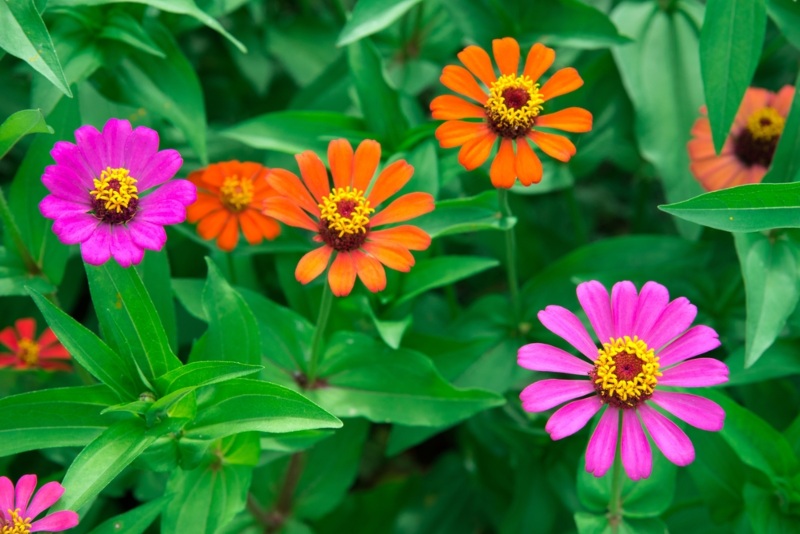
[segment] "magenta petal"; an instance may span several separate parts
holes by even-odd
[[[652,453],[649,442],[642,428],[635,410],[622,410],[623,420],[622,424],[621,451],[622,463],[629,478],[634,481],[649,477],[652,470]]]
[[[680,466],[688,465],[694,460],[695,456],[693,445],[688,437],[676,424],[645,404],[640,406],[638,410],[646,427],[657,446],[669,461]]]
[[[64,141],[57,141],[50,153],[58,166],[67,167],[71,169],[84,180],[88,179],[91,184],[91,177],[96,175],[85,159],[80,149],[77,145]]]
[[[106,151],[105,160],[107,165],[113,168],[124,168],[125,158],[125,149],[128,137],[131,135],[131,124],[126,120],[111,118],[105,124],[102,132],[106,145]]]
[[[555,372],[587,376],[592,369],[592,365],[560,349],[547,344],[537,343],[533,343],[521,347],[518,351],[518,364],[527,369],[544,372]]]
[[[86,213],[71,213],[58,218],[54,223],[52,229],[61,242],[67,245],[78,244],[89,238],[101,222],[91,215]]]
[[[696,395],[676,392],[655,391],[649,400],[680,419],[697,428],[709,431],[720,431],[724,426],[725,413],[721,406],[710,400]]]
[[[183,206],[187,206],[196,201],[197,195],[197,190],[195,185],[188,180],[178,179],[170,181],[142,198],[139,205],[143,209],[148,209],[153,205],[168,201],[179,203]]]
[[[39,204],[40,211],[45,218],[56,219],[68,213],[76,214],[89,212],[91,207],[88,203],[82,204],[58,198],[52,195],[47,195]]]
[[[520,394],[523,409],[529,412],[539,412],[547,410],[565,402],[595,392],[592,383],[587,380],[544,379],[536,382],[526,387]]]
[[[167,238],[166,233],[163,227],[159,225],[153,224],[144,220],[136,219],[127,224],[128,230],[134,243],[140,248],[158,251],[162,248],[165,243]]]
[[[111,230],[109,225],[101,224],[96,229],[94,233],[86,240],[81,243],[81,253],[85,262],[97,266],[101,265],[110,259],[111,255]]]
[[[587,472],[591,473],[596,477],[602,477],[613,464],[617,446],[619,418],[619,409],[608,407],[602,416],[589,441],[586,452],[586,468]]]
[[[571,311],[559,306],[551,305],[544,310],[539,312],[538,317],[541,323],[550,331],[564,339],[588,358],[593,361],[598,357],[598,348],[591,339],[585,328],[579,319]]]
[[[712,350],[720,346],[720,342],[716,331],[709,327],[704,325],[698,325],[691,328],[678,338],[661,350],[658,354],[661,367],[665,367],[685,360]]]
[[[650,281],[643,286],[639,296],[636,317],[634,324],[633,331],[638,335],[640,339],[647,339],[652,328],[667,306],[669,302],[669,294],[667,288],[660,284]]]
[[[603,405],[598,396],[593,396],[588,398],[572,402],[555,411],[546,424],[545,429],[550,435],[553,440],[559,440],[573,434],[583,428],[587,423],[600,409]]]
[[[81,176],[69,167],[57,165],[51,165],[46,168],[41,180],[45,186],[54,196],[70,201],[85,203],[91,198],[89,193],[93,188],[93,182],[89,176]]]
[[[14,485],[8,477],[2,476],[0,479],[0,512],[5,513],[8,509],[15,510],[14,499]]]
[[[142,170],[139,176],[134,176],[138,181],[136,185],[140,193],[164,183],[173,178],[182,165],[183,161],[180,155],[176,150],[169,149],[158,152],[148,160],[147,164]]]
[[[102,172],[108,165],[104,158],[107,152],[105,140],[100,132],[94,126],[86,125],[79,128],[75,131],[75,136],[77,143],[82,155],[94,177],[99,177]]]
[[[620,338],[627,335],[633,338],[633,327],[638,301],[637,291],[635,285],[629,281],[623,281],[615,284],[612,289],[611,300],[611,305],[613,326],[615,333],[615,337]]]
[[[28,503],[36,488],[37,478],[35,474],[28,474],[22,476],[17,482],[15,490],[15,508],[19,508],[21,510],[20,515],[26,518]]]
[[[684,297],[679,297],[671,302],[665,309],[654,325],[652,329],[644,340],[650,348],[657,350],[684,332],[690,327],[696,316],[697,312],[697,308],[693,305]]]
[[[154,130],[143,126],[138,126],[131,134],[128,138],[125,146],[124,167],[128,169],[131,176],[139,180],[152,159],[158,151],[159,139],[158,133]],[[142,191],[141,184],[138,189]]]
[[[658,378],[658,384],[683,387],[703,387],[716,385],[724,383],[728,381],[729,371],[727,366],[721,361],[711,358],[699,358],[691,360],[685,361],[673,367],[662,371],[663,376]]]
[[[577,288],[577,297],[589,320],[598,338],[601,343],[608,343],[614,335],[609,294],[606,288],[600,283],[596,281],[590,281],[579,284]]]
[[[144,253],[142,249],[135,245],[131,238],[130,234],[126,228],[120,227],[116,227],[111,234],[111,240],[110,244],[112,257],[123,267],[128,267],[132,265],[141,262]]]
[[[56,532],[66,530],[77,526],[79,522],[79,517],[77,513],[73,511],[66,510],[59,511],[47,516],[40,520],[31,524],[31,533],[44,531],[51,532]]]
[[[42,486],[37,492],[27,510],[26,516],[33,520],[45,510],[57,502],[64,492],[63,486],[59,482],[52,481]]]

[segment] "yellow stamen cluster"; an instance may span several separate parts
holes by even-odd
[[[0,529],[0,534],[30,534],[31,524],[31,518],[24,518],[20,516],[20,509],[18,508],[14,510],[8,510],[6,516],[8,519],[4,525],[0,519],[0,525],[3,529]]]
[[[364,192],[348,187],[333,189],[330,194],[322,199],[322,203],[318,205],[321,211],[320,218],[326,220],[328,224],[328,229],[334,232],[338,232],[338,237],[350,234],[366,233],[369,217],[375,210],[369,206],[369,202],[364,196]]]
[[[500,77],[490,86],[490,95],[485,105],[486,112],[493,126],[500,131],[522,132],[531,128],[535,118],[543,109],[541,105],[545,99],[539,91],[539,84],[535,83],[528,76],[522,75],[508,74]],[[519,102],[510,102],[508,96],[512,94],[523,95]],[[527,99],[524,97],[527,92]]]
[[[778,137],[782,134],[785,124],[785,119],[773,108],[769,107],[765,107],[751,114],[747,122],[747,128],[755,139],[769,141]]]
[[[20,360],[28,366],[35,366],[38,364],[39,350],[39,346],[35,341],[25,338],[21,338],[18,343],[18,356]]]
[[[104,207],[108,211],[113,211],[120,213],[129,207],[129,204],[132,199],[138,199],[138,189],[134,184],[138,181],[130,176],[128,169],[107,167],[101,174],[100,178],[93,181],[95,189],[90,192],[91,196],[97,201],[105,201]]]
[[[220,190],[222,202],[231,210],[237,212],[241,212],[252,202],[254,194],[254,189],[253,182],[248,179],[243,179],[236,175],[225,177]]]
[[[625,404],[634,405],[637,401],[651,396],[657,383],[657,378],[663,374],[659,372],[659,359],[655,354],[653,349],[648,348],[647,344],[636,336],[632,338],[625,336],[621,338],[613,338],[599,349],[593,376],[597,388],[604,397],[613,398]]]

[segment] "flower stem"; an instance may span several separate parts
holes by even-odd
[[[313,386],[317,377],[317,369],[322,348],[322,341],[324,336],[324,332],[329,318],[333,300],[333,294],[326,283],[323,293],[318,317],[311,345],[310,361],[308,368],[308,382],[309,386]]]
[[[0,218],[3,222],[6,230],[20,255],[27,272],[34,275],[38,275],[42,272],[40,267],[31,254],[28,248],[23,241],[20,231],[12,214],[1,188],[0,189]]]
[[[512,226],[506,229],[505,243],[506,247],[506,267],[508,279],[508,284],[511,297],[513,316],[516,325],[521,320],[521,306],[517,270],[516,243],[514,228]],[[500,212],[507,221],[513,217],[509,202],[509,192],[505,189],[498,189],[498,197]]]
[[[622,502],[623,472],[621,458],[621,419],[620,421],[620,431],[618,431],[618,438],[613,468],[611,487],[611,495],[609,505],[609,523],[613,534],[617,533],[622,522]]]

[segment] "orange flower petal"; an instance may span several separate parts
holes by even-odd
[[[239,230],[238,217],[234,215],[229,217],[221,231],[217,237],[216,242],[218,247],[224,251],[229,252],[235,248],[239,240]]]
[[[473,170],[482,165],[488,158],[497,137],[495,133],[490,133],[487,128],[487,133],[483,136],[468,142],[463,145],[459,152],[458,159],[459,163],[468,170]]]
[[[253,210],[246,210],[238,214],[239,222],[243,235],[249,244],[255,245],[261,242],[263,238],[260,228],[256,221],[254,219],[257,217],[265,217],[262,215],[256,215],[257,212]]]
[[[485,123],[481,123],[460,121],[449,121],[440,125],[436,130],[435,135],[442,148],[451,148],[462,145],[478,137],[487,135],[490,131],[488,127]]]
[[[432,118],[440,120],[448,120],[470,118],[486,118],[486,114],[484,108],[468,102],[460,97],[453,95],[442,95],[433,99],[430,106],[432,113]]]
[[[746,178],[745,183],[749,183],[752,184],[761,182],[766,174],[768,169],[760,165],[754,165],[750,167],[749,174]]]
[[[506,189],[511,188],[516,180],[515,163],[515,157],[513,147],[513,143],[511,139],[503,139],[500,144],[500,147],[492,163],[490,170],[490,176],[493,186]]]
[[[302,228],[316,232],[318,231],[318,226],[304,211],[291,200],[283,197],[272,197],[264,200],[263,213],[268,216],[272,217],[288,225]]]
[[[556,71],[541,88],[540,91],[545,101],[549,100],[556,97],[573,91],[582,86],[584,82],[578,73],[577,70],[571,67],[567,67]]]
[[[354,285],[356,276],[356,266],[354,260],[349,252],[339,252],[334,260],[328,273],[328,278],[329,284],[334,295],[340,297],[347,296],[351,291]]]
[[[564,136],[533,130],[527,136],[548,155],[558,160],[565,162],[569,161],[572,156],[576,153],[576,149],[573,143]]]
[[[531,48],[527,56],[523,74],[535,82],[552,64],[555,58],[555,54],[554,50],[540,43],[536,43]]]
[[[306,284],[318,277],[327,267],[333,250],[330,246],[325,245],[307,253],[301,258],[296,267],[295,274],[296,279],[302,284]]]
[[[415,263],[413,256],[408,250],[398,246],[391,246],[383,243],[371,242],[367,242],[362,247],[362,249],[388,267],[394,270],[404,272],[408,272]]]
[[[425,250],[430,246],[431,238],[429,234],[416,226],[410,225],[402,225],[386,229],[370,231],[368,241],[380,244],[400,246],[413,250]]]
[[[317,204],[321,203],[323,197],[327,196],[330,192],[330,185],[326,169],[324,164],[318,156],[313,151],[306,151],[295,156],[304,182],[316,200]]]
[[[370,219],[370,226],[375,227],[384,224],[406,221],[434,210],[434,199],[430,194],[421,192],[414,192],[402,196],[396,199],[385,208]]]
[[[701,172],[695,174],[696,178],[706,190],[712,191],[744,183],[747,177],[748,169],[740,164],[733,156],[729,157],[717,158],[714,162],[716,166],[705,166]],[[694,174],[697,167],[696,165],[692,165],[691,169]]]
[[[699,160],[716,157],[716,153],[713,145],[710,140],[702,139],[692,139],[687,144],[688,153],[691,160]]]
[[[353,170],[353,149],[350,143],[345,139],[337,139],[330,142],[328,149],[328,159],[335,187],[338,188],[343,188],[351,185]]]
[[[514,38],[507,37],[502,39],[494,39],[492,43],[493,45],[493,53],[501,74],[505,75],[510,74],[516,74],[518,70],[520,55],[520,48],[518,43]]]
[[[15,321],[15,327],[20,339],[21,337],[30,340],[35,340],[36,325],[36,321],[31,318],[23,318]]]
[[[772,93],[765,89],[752,87],[747,89],[744,98],[737,114],[745,123],[751,114],[767,106],[770,100]]]
[[[219,210],[208,215],[198,222],[197,230],[198,234],[204,239],[209,240],[217,237],[227,222],[228,218],[233,216],[226,210]]]
[[[542,163],[525,138],[518,138],[516,146],[516,158],[515,165],[516,173],[522,185],[527,186],[541,181],[543,173]]]
[[[205,184],[205,187],[217,191],[222,184],[226,176],[224,169],[221,164],[211,164],[202,172],[202,180]]]
[[[251,209],[245,211],[240,214],[241,223],[244,229],[245,220],[249,221],[249,224],[257,228],[260,235],[270,240],[276,239],[281,232],[281,226],[273,219],[256,210]]]
[[[299,206],[311,214],[316,215],[320,214],[318,206],[298,176],[291,172],[283,169],[271,169],[268,175],[268,182],[273,188],[284,196],[289,198]]]
[[[375,173],[380,162],[381,152],[380,144],[376,141],[372,140],[364,140],[359,145],[354,155],[353,187],[359,191],[366,191]]]
[[[472,98],[481,104],[483,104],[487,101],[488,97],[484,91],[478,84],[475,79],[469,71],[462,67],[453,65],[444,66],[443,72],[440,78],[441,83],[450,89],[465,96]]]
[[[582,108],[576,107],[571,107],[552,113],[536,117],[535,124],[538,126],[558,129],[569,132],[587,132],[591,130],[592,126],[592,114],[588,111]]]
[[[359,278],[370,291],[374,293],[381,291],[386,288],[386,274],[382,264],[376,259],[357,250],[350,253],[355,263],[356,271]]]
[[[219,199],[220,198],[199,192],[197,194],[197,200],[187,208],[187,220],[191,223],[195,223],[209,214],[213,212],[225,208]]]
[[[204,169],[201,169],[190,172],[186,178],[198,187],[204,187],[203,179]]]
[[[705,117],[699,117],[695,122],[692,127],[691,132],[692,136],[699,138],[708,138],[708,142],[711,143],[711,132],[709,119]]]
[[[469,71],[476,76],[488,87],[497,79],[489,54],[483,48],[473,45],[467,47],[461,52],[457,56]]]
[[[788,117],[795,94],[795,87],[789,85],[785,85],[777,93],[771,103],[771,105],[779,114],[785,118]]]
[[[413,175],[414,168],[404,160],[398,160],[389,165],[380,173],[367,198],[370,202],[370,206],[374,208],[403,188]]]
[[[695,176],[699,179],[704,179],[708,176],[715,173],[720,169],[728,169],[726,174],[734,174],[742,165],[734,155],[722,155],[700,160],[692,161],[690,165],[690,169]]]

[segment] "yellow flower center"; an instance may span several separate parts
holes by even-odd
[[[777,138],[782,134],[785,124],[785,120],[773,107],[765,107],[751,114],[747,123],[747,128],[755,139],[768,141]]]
[[[254,187],[251,180],[241,178],[237,175],[232,175],[225,178],[220,190],[222,196],[221,200],[231,211],[238,212],[242,211],[252,202],[254,194]]]
[[[27,367],[33,367],[38,364],[39,354],[39,346],[36,342],[26,338],[21,338],[18,343],[18,357]]]
[[[364,196],[363,192],[349,187],[333,189],[330,194],[322,199],[322,203],[318,205],[321,211],[320,219],[327,221],[327,227],[332,233],[337,233],[340,238],[345,235],[366,234],[369,221],[369,215],[376,210],[369,207],[369,202]]]
[[[657,378],[663,374],[659,372],[659,359],[655,354],[653,349],[648,348],[647,344],[636,336],[632,338],[625,336],[621,338],[612,338],[599,349],[594,369],[590,373],[596,390],[604,402],[619,408],[633,408],[649,398],[652,394],[657,383]]]
[[[128,169],[107,167],[101,174],[100,178],[93,181],[95,188],[90,193],[96,202],[103,202],[103,206],[105,210],[121,213],[128,208],[133,199],[138,199],[138,189],[134,184],[138,181],[130,176]]]
[[[4,521],[0,518],[0,526],[2,526],[2,530],[0,530],[0,534],[30,534],[31,524],[31,518],[22,518],[19,513],[21,509],[17,508],[16,510],[7,510],[7,519]]]
[[[516,138],[526,134],[533,126],[535,117],[541,112],[544,99],[539,90],[540,85],[535,83],[528,76],[522,75],[509,74],[499,77],[490,87],[490,95],[484,107],[487,114],[489,125],[498,135],[509,138]]]

